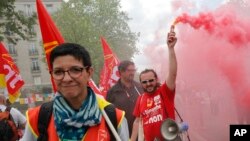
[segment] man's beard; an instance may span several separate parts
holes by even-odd
[[[154,85],[150,85],[145,88],[143,88],[144,90],[144,92],[150,93],[154,93],[156,91],[157,87],[157,85],[153,86]]]
[[[134,75],[130,75],[127,77],[123,77],[123,81],[124,79],[125,81],[130,83],[134,81]]]

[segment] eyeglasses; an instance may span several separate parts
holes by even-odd
[[[154,82],[155,79],[151,79],[147,80],[141,81],[142,84],[147,84],[149,82],[150,83]]]
[[[82,71],[88,67],[89,66],[84,66],[86,67],[71,67],[71,68],[67,70],[57,69],[50,71],[50,73],[53,79],[57,80],[61,80],[65,77],[65,73],[67,72],[71,78],[77,78],[82,75]]]

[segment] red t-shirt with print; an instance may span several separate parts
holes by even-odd
[[[166,84],[165,82],[164,84],[159,87],[156,91],[156,92],[151,94],[147,93],[145,93],[142,95],[138,97],[133,114],[133,115],[137,117],[141,117],[142,119],[145,141],[152,141],[156,138],[163,140],[162,136],[160,132],[160,128],[162,123],[166,118],[170,118],[175,119],[174,106],[174,99],[175,93],[170,90],[169,89]]]

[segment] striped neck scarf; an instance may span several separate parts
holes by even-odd
[[[57,92],[54,100],[53,111],[56,128],[57,133],[62,141],[81,140],[85,134],[88,128],[88,127],[98,125],[101,121],[101,112],[98,105],[97,101],[96,96],[93,91],[89,86],[88,89],[88,94],[85,100],[79,110],[77,111],[71,108],[60,93]]]

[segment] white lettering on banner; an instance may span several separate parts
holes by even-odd
[[[8,72],[5,78],[6,78],[7,82],[15,73],[10,67],[9,65],[4,65],[4,70],[5,68]]]
[[[10,78],[14,76],[14,79],[10,82],[10,86],[13,90],[15,87],[15,86],[19,80],[22,80],[20,75],[16,74],[10,67],[9,65],[4,65],[4,69],[8,71],[7,75],[6,76],[6,82],[9,81]]]
[[[117,74],[118,70],[118,66],[115,66],[112,71],[111,78],[110,78],[108,83],[111,87],[112,86],[118,81],[119,77]]]
[[[15,77],[10,83],[10,87],[13,88],[14,88],[18,81],[22,80],[21,76],[16,74],[15,73]]]
[[[163,119],[161,114],[159,114],[155,116],[149,118],[149,123],[154,123],[160,121],[164,120]]]

